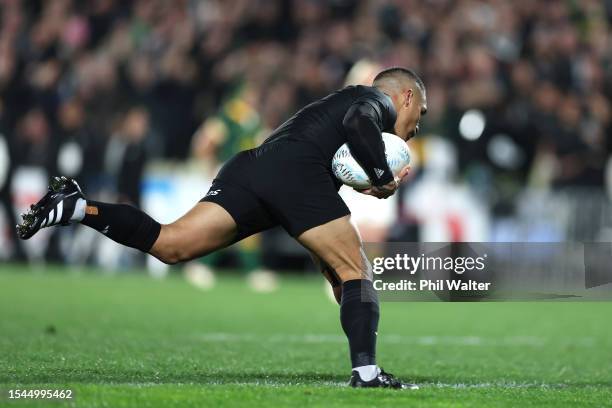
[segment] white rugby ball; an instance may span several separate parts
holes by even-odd
[[[368,176],[352,155],[346,142],[336,152],[332,160],[332,169],[335,176],[344,184],[357,189],[365,189],[371,187],[371,182]],[[409,164],[411,158],[410,151],[406,142],[396,135],[389,133],[383,132],[382,137],[385,147],[385,152],[388,165],[396,177],[402,169]]]

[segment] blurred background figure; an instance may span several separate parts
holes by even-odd
[[[16,215],[44,189],[50,176],[60,174],[78,178],[89,197],[140,205],[163,222],[171,221],[203,197],[218,167],[235,152],[255,146],[299,108],[346,84],[368,84],[379,69],[395,65],[411,67],[425,79],[430,106],[419,136],[410,142],[415,158],[411,179],[393,199],[384,201],[357,197],[346,187],[341,190],[366,241],[608,241],[612,240],[612,1],[392,0],[249,0],[99,0],[84,2],[73,0],[0,0],[0,259],[98,264],[112,271],[145,264],[154,275],[164,276],[165,267],[77,227],[42,233],[33,243],[17,242],[13,228]],[[307,254],[283,233],[273,230],[187,269],[234,267],[251,271],[311,268]]]
[[[194,165],[200,168],[207,179],[212,180],[222,164],[240,151],[256,147],[266,137],[262,135],[263,124],[259,114],[255,108],[255,104],[259,98],[259,94],[254,84],[241,84],[222,105],[219,111],[204,122],[197,131],[192,142],[192,161]],[[254,291],[266,293],[275,291],[279,286],[274,272],[263,267],[260,240],[262,233],[248,238],[237,243],[234,247],[236,255],[236,266],[247,273],[247,283]],[[218,251],[204,257],[197,261],[188,262],[184,269],[187,280],[195,286],[201,289],[208,289],[214,286],[214,268],[226,254],[225,251]]]

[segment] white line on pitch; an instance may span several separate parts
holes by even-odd
[[[273,379],[254,379],[250,381],[220,381],[216,380],[193,383],[194,382],[180,383],[153,383],[149,382],[141,383],[134,382],[130,383],[116,383],[111,385],[116,386],[130,386],[138,388],[150,388],[160,386],[176,385],[181,386],[250,386],[279,387],[320,386],[336,387],[347,388],[347,381],[319,381],[315,380],[303,381],[276,381]],[[555,389],[572,387],[572,383],[552,383],[526,382],[502,381],[495,382],[467,383],[418,382],[418,384],[422,389],[431,388],[474,389],[485,388],[497,388],[518,389],[522,388],[547,389]]]
[[[491,346],[495,347],[506,346],[520,346],[543,347],[550,343],[557,344],[565,344],[586,347],[593,346],[595,342],[593,338],[557,339],[550,340],[542,337],[530,336],[491,337],[469,336],[403,336],[395,334],[381,334],[378,339],[379,342],[391,344],[408,344],[424,346],[452,345],[459,346]],[[213,332],[197,335],[198,339],[207,342],[250,342],[307,343],[346,343],[346,337],[342,335],[330,334],[277,334],[261,335],[249,333],[231,333]]]

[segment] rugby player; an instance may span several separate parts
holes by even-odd
[[[387,198],[395,192],[409,168],[404,168],[396,178],[387,165],[381,132],[392,132],[407,141],[417,133],[420,118],[427,110],[425,86],[422,81],[412,70],[397,67],[384,70],[375,77],[372,86],[349,86],[333,93],[303,108],[278,128],[259,147],[238,153],[222,167],[205,197],[183,216],[171,224],[161,225],[141,210],[128,205],[98,202],[86,199],[75,180],[63,177],[54,178],[47,194],[23,216],[23,221],[17,228],[20,237],[27,240],[43,227],[81,223],[97,230],[116,242],[146,252],[171,265],[203,256],[261,231],[279,225],[311,252],[314,260],[332,286],[340,307],[341,325],[348,339],[352,371],[349,384],[354,387],[383,387],[415,390],[416,385],[403,383],[380,368],[376,361],[376,340],[379,317],[378,298],[371,281],[371,268],[364,254],[359,234],[350,220],[350,212],[338,193],[340,187],[331,170],[332,157],[339,147],[347,141],[353,155],[369,176],[373,186],[361,192],[380,198]]]

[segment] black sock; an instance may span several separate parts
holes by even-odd
[[[352,367],[357,367],[376,364],[376,340],[379,318],[379,312],[378,297],[371,281],[363,279],[361,280],[353,280],[347,281],[342,284],[342,295],[340,313],[342,327],[349,341],[350,353]]]
[[[81,223],[95,229],[104,234],[111,239],[123,245],[138,249],[144,252],[149,252],[159,235],[161,229],[161,225],[144,212],[135,207],[124,204],[111,204],[98,202],[87,200],[87,208],[85,216]]]

